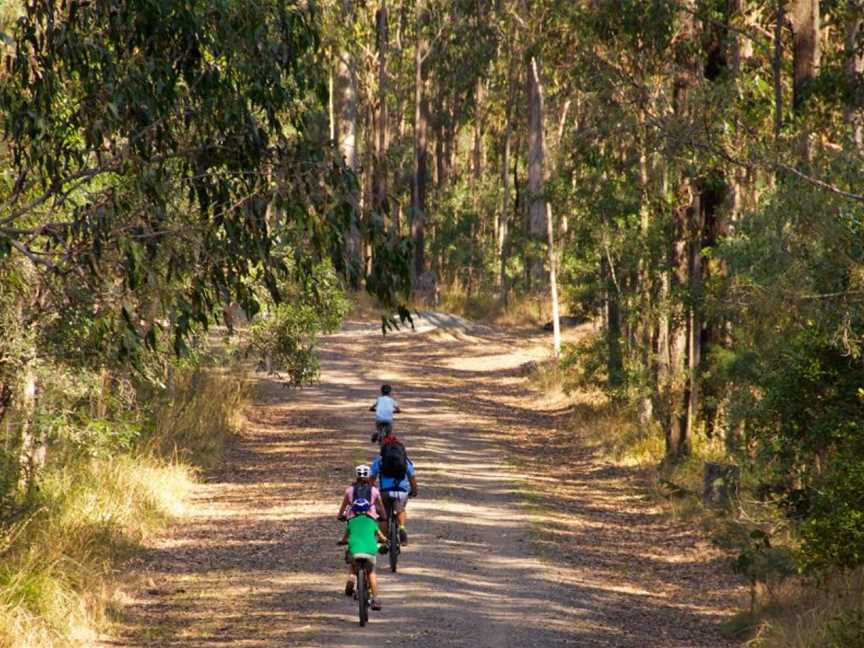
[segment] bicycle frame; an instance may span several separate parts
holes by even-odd
[[[401,548],[398,530],[398,521],[394,510],[393,499],[388,496],[387,517],[388,535],[389,549],[388,554],[390,567],[392,572],[397,572],[398,557],[401,552]]]
[[[368,583],[368,574],[367,570],[369,566],[366,558],[359,558],[354,560],[357,571],[356,579],[357,583],[356,591],[355,595],[358,602],[359,624],[364,627],[368,622],[368,611],[371,604],[371,589]]]

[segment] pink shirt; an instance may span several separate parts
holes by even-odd
[[[374,519],[378,519],[378,515],[376,503],[381,501],[380,492],[374,485],[371,489],[371,507],[368,514]],[[351,510],[350,505],[353,501],[353,497],[354,483],[346,489],[345,494],[348,500],[349,506],[345,513],[346,517],[349,519],[355,515]]]

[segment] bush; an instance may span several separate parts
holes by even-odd
[[[283,303],[273,305],[248,329],[247,340],[250,347],[261,359],[260,367],[269,373],[286,372],[288,378],[287,383],[292,386],[301,386],[315,381],[320,373],[316,345],[318,334],[331,332],[337,329],[350,309],[350,305],[331,266],[323,264],[316,267],[308,286],[287,286]]]
[[[802,527],[801,561],[808,571],[822,571],[833,568],[853,569],[864,564],[864,459],[842,457],[837,459],[818,483],[811,500],[809,515]]]

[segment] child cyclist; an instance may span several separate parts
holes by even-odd
[[[365,559],[369,585],[372,595],[371,609],[378,611],[382,608],[378,597],[377,578],[375,571],[376,555],[379,549],[378,544],[379,540],[386,544],[386,539],[378,527],[378,522],[369,515],[371,505],[369,501],[360,497],[352,502],[351,509],[353,515],[347,522],[347,548],[345,559],[349,566],[349,576],[344,592],[348,596],[354,595],[355,581],[358,567],[356,559],[360,558]]]
[[[393,430],[394,413],[402,413],[395,400],[391,397],[392,389],[388,383],[381,386],[381,394],[370,408],[370,411],[375,411],[376,426],[376,430],[371,439],[373,443],[391,434]]]
[[[337,519],[344,520],[353,516],[351,505],[355,500],[364,499],[372,503],[368,514],[376,520],[387,516],[379,491],[372,483],[369,465],[358,465],[355,469],[355,482],[350,486],[346,488],[343,498],[340,504]],[[343,545],[347,540],[347,534],[342,539]]]
[[[398,526],[399,539],[402,544],[407,544],[408,540],[406,525],[407,516],[406,507],[408,497],[417,497],[417,484],[415,467],[408,457],[404,446],[398,438],[391,434],[383,439],[379,456],[375,458],[370,468],[370,477],[373,484],[378,480],[378,486],[386,510],[392,507]],[[387,522],[386,517],[382,521],[382,526],[386,529]]]

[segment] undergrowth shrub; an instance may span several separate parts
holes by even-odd
[[[142,542],[169,519],[182,513],[186,496],[194,486],[197,466],[211,466],[218,460],[225,438],[236,430],[247,389],[244,373],[238,369],[215,371],[198,366],[176,367],[167,389],[151,393],[147,387],[134,399],[117,380],[111,380],[114,395],[101,391],[102,404],[74,398],[66,399],[67,408],[57,407],[53,445],[28,502],[0,527],[0,646],[7,648],[53,648],[94,645],[97,633],[110,625],[117,567],[141,546]],[[120,402],[131,409],[120,422],[129,427],[119,443],[110,428]],[[77,443],[104,429],[108,441],[89,452],[90,443]]]

